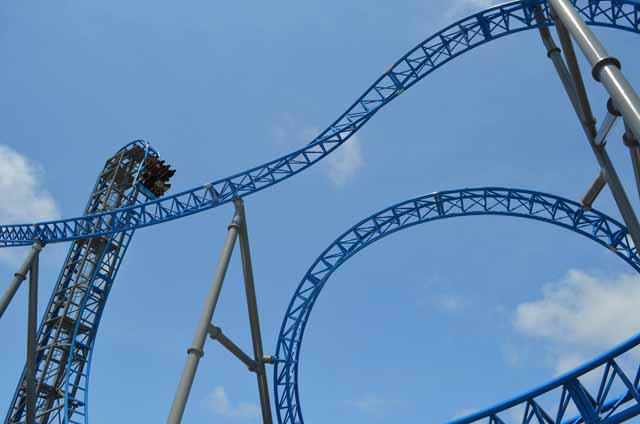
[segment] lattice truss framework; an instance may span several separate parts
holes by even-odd
[[[37,224],[0,226],[0,246],[30,245],[36,239],[53,242],[74,240],[39,332],[38,341],[38,411],[50,422],[78,422],[75,418],[86,421],[88,366],[99,321],[110,288],[134,229],[194,214],[271,186],[313,165],[347,140],[384,106],[430,73],[462,54],[491,40],[537,27],[534,17],[535,6],[541,6],[545,14],[544,24],[551,25],[547,1],[525,0],[492,8],[459,21],[425,40],[400,59],[386,72],[343,114],[308,145],[294,152],[249,170],[173,196],[142,204],[137,191],[130,189],[117,202],[94,196],[82,217]],[[547,390],[561,390],[555,413],[533,395],[507,408],[522,407],[523,422],[591,422],[597,416],[611,422],[619,422],[625,414],[638,414],[638,375],[623,372],[615,356],[609,356],[598,366],[603,367],[602,390],[598,391],[567,381]],[[636,254],[620,224],[593,211],[582,211],[582,217],[570,214],[572,202],[561,198],[560,205],[545,207],[564,219],[543,218],[530,212],[527,217],[564,226],[610,247],[633,267],[639,269]],[[589,24],[640,33],[640,4],[635,0],[577,0],[576,4],[582,18]],[[290,407],[283,411],[280,397],[278,406],[285,422],[297,422],[300,413],[297,386],[291,383],[297,375],[298,345],[288,346],[287,361],[277,365],[277,369],[287,367],[287,372],[276,373],[276,390],[281,390]],[[12,402],[6,422],[20,422],[24,408],[24,391],[21,383]],[[463,422],[503,422],[505,409],[493,411]],[[439,218],[455,216],[455,201],[436,201],[443,209],[429,212],[441,214]],[[471,214],[463,211],[466,207],[481,208],[470,198],[460,199],[460,214]],[[566,418],[573,404],[583,417],[573,421]],[[305,330],[303,325],[288,333],[293,340]],[[614,400],[612,389],[622,383],[622,395]],[[94,195],[104,189],[99,178]],[[504,215],[526,216],[507,210]],[[520,199],[502,199],[509,205]],[[407,216],[401,214],[397,216],[400,224]],[[418,208],[417,214],[425,213],[428,208]],[[349,248],[346,240],[338,249]],[[543,199],[559,199],[539,194]],[[482,214],[502,214],[493,210]],[[325,258],[328,265],[336,258]],[[392,233],[381,226],[386,235]]]
[[[552,25],[547,2],[542,0],[526,0],[511,3],[485,10],[455,23],[425,40],[401,58],[370,86],[363,95],[358,98],[350,108],[308,145],[282,157],[238,174],[171,196],[135,207],[113,211],[101,214],[32,225],[10,225],[0,226],[0,246],[29,245],[37,238],[50,242],[66,241],[85,237],[91,234],[104,234],[151,225],[193,214],[228,202],[237,196],[245,196],[268,187],[286,179],[309,167],[330,153],[352,136],[384,106],[429,74],[453,59],[487,42],[522,31],[538,28],[534,16],[535,6],[541,6],[545,13],[545,25]],[[607,27],[640,33],[640,3],[636,0],[579,0],[575,2],[581,16],[589,25]]]
[[[72,243],[40,326],[37,337],[36,374],[36,421],[41,424],[86,422],[89,368],[93,345],[102,313],[114,279],[135,229],[99,237],[77,240]],[[139,193],[135,179],[148,152],[156,153],[143,142],[134,142],[122,149],[113,157],[108,160],[98,178],[85,211],[88,214],[112,210],[147,199]],[[4,423],[25,423],[26,390],[25,369],[24,369]]]
[[[357,224],[334,241],[315,261],[299,285],[289,306],[280,332],[276,354],[277,359],[274,372],[276,407],[279,423],[290,424],[303,422],[299,399],[298,370],[302,339],[312,309],[321,291],[333,272],[353,256],[371,244],[398,231],[423,223],[456,217],[482,215],[510,216],[537,220],[565,228],[586,237],[611,250],[640,273],[640,259],[623,224],[597,211],[586,209],[579,203],[551,195],[525,190],[498,188],[479,188],[435,193],[398,204],[375,214]],[[516,422],[526,424],[593,423],[618,423],[640,413],[640,363],[637,359],[640,348],[632,356],[627,352],[640,344],[640,335],[598,359],[582,367],[575,372],[506,403],[457,422],[499,424]],[[597,380],[599,384],[583,385],[580,380],[588,375],[588,381]],[[620,363],[631,366],[632,371],[624,370]]]

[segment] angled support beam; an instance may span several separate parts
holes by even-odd
[[[606,180],[605,180],[603,172],[601,171],[594,181],[581,201],[581,203],[585,208],[590,209],[592,208],[594,202],[606,185]]]
[[[630,154],[634,172],[635,179],[639,197],[640,197],[640,144],[637,138],[635,137],[626,123],[625,124],[625,132],[623,138],[624,143],[629,149]]]
[[[607,113],[600,126],[597,132],[594,143],[598,146],[602,146],[606,144],[606,140],[611,130],[621,115],[613,106],[611,99],[607,102]]]
[[[580,116],[583,121],[583,125],[587,128],[588,132],[594,134],[596,130],[596,123],[588,97],[581,72],[573,45],[568,31],[562,22],[555,14],[555,10],[551,7],[551,12],[556,25],[556,30],[560,43],[573,84],[580,111]]]
[[[539,31],[547,51],[548,56],[552,61],[580,122],[598,163],[604,173],[604,178],[610,189],[623,219],[629,231],[629,235],[633,241],[635,246],[640,246],[640,224],[613,164],[606,150],[604,138],[601,144],[596,144],[597,133],[594,120],[591,113],[586,94],[580,95],[573,77],[561,56],[561,52],[553,40],[547,26],[540,26]],[[566,0],[550,0],[553,10],[559,17],[557,25],[561,25],[566,22],[556,6],[559,1],[564,4]],[[542,10],[539,6],[536,10],[536,20],[540,25],[544,24]],[[617,107],[617,101],[612,94],[613,102]],[[569,2],[569,7],[575,15],[575,12]],[[576,69],[576,76],[580,71]]]
[[[273,358],[269,356],[264,356],[250,252],[244,205],[241,198],[234,199],[235,213],[232,221],[228,228],[228,234],[209,294],[205,302],[205,306],[200,318],[192,346],[187,350],[188,358],[167,420],[167,424],[180,424],[200,359],[204,354],[204,346],[207,335],[221,344],[252,371],[256,373],[262,414],[264,424],[269,424],[273,422],[265,367],[266,363],[273,363]],[[211,323],[222,287],[228,266],[237,239],[239,239],[240,248],[254,357],[252,358],[225,335],[220,328],[215,326]]]
[[[214,326],[210,324],[208,332],[209,336],[214,340],[218,341],[221,345],[231,352],[237,358],[247,366],[249,370],[253,372],[257,372],[258,367],[256,362],[252,359],[239,347],[224,334],[221,328]]]
[[[621,65],[617,58],[611,57],[593,33],[582,20],[569,0],[548,0],[558,18],[578,44],[592,66],[592,74],[595,80],[601,82],[609,93],[616,107],[622,114],[629,125],[636,138],[640,138],[640,98],[620,71]]]
[[[11,281],[9,287],[0,300],[0,318],[2,317],[7,308],[21,284],[26,278],[34,259],[42,249],[44,244],[38,239],[32,246],[31,250],[18,270]]]
[[[272,424],[273,421],[266,374],[263,358],[264,357],[255,288],[249,244],[246,216],[243,202],[241,198],[235,198],[234,203],[236,209],[242,218],[242,224],[240,229],[239,240],[245,285],[245,288],[254,356],[257,367],[256,373],[263,420],[264,424]]]
[[[188,356],[170,412],[167,422],[169,424],[180,424],[195,376],[200,359],[204,354],[203,350],[211,321],[213,317],[229,263],[241,224],[241,216],[236,212],[228,228],[227,236],[208,296],[205,301],[204,309],[201,315],[191,347],[187,350]]]
[[[560,48],[556,45],[547,26],[545,26],[545,21],[542,8],[537,5],[535,16],[536,22],[540,25],[539,30],[540,35],[547,52],[547,56],[552,62],[558,74],[574,109],[578,115],[582,125],[585,127],[585,123],[583,120],[583,113],[576,92],[575,86],[573,82],[572,77],[563,60]]]

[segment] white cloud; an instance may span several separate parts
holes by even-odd
[[[569,352],[557,355],[554,371],[554,376],[558,376],[570,371],[585,363],[588,359],[583,355],[579,353],[573,352]]]
[[[346,142],[330,154],[325,160],[324,166],[327,175],[336,187],[340,188],[346,185],[364,165],[364,160],[361,148],[360,139],[354,135]],[[294,115],[287,112],[280,114],[276,120],[277,122],[272,129],[272,137],[279,146],[284,146],[286,149],[291,150],[304,146],[314,140],[321,132],[319,128],[299,125]]]
[[[522,333],[560,343],[598,347],[609,346],[619,343],[638,332],[640,325],[635,315],[640,304],[640,277],[633,275],[622,275],[610,280],[600,279],[576,270],[571,270],[563,281],[544,285],[542,291],[543,299],[521,304],[516,308],[515,327]]]
[[[360,139],[354,135],[327,157],[328,166],[327,171],[330,178],[337,187],[342,187],[350,180],[351,180],[364,164],[364,161],[360,145]]]
[[[501,348],[503,356],[506,360],[508,365],[513,368],[520,368],[528,365],[529,361],[530,353],[529,354],[528,346],[524,346],[520,344],[516,344],[512,342],[507,342],[502,345]]]
[[[208,394],[206,401],[207,406],[214,414],[240,421],[245,421],[258,422],[261,415],[260,407],[257,404],[245,402],[241,402],[234,406],[228,398],[223,386],[217,386]]]
[[[501,2],[494,0],[455,0],[450,2],[449,8],[445,12],[447,19],[460,18],[468,14],[478,12],[489,7]]]
[[[598,278],[577,270],[571,270],[563,280],[543,285],[542,298],[534,301],[521,304],[517,306],[513,323],[516,330],[522,334],[545,344],[554,376],[560,375],[577,367],[596,355],[626,340],[640,331],[640,324],[636,318],[638,308],[640,304],[640,277],[635,275],[622,275],[612,278]]]
[[[375,394],[367,394],[356,400],[349,402],[351,405],[361,412],[372,417],[380,418],[381,417],[398,405],[398,402],[384,398]]]
[[[59,217],[59,211],[53,198],[43,186],[44,172],[42,166],[32,161],[5,144],[0,144],[0,199],[0,224],[27,223],[55,219]],[[13,265],[19,261],[20,253],[12,249],[0,249],[0,259]]]
[[[41,166],[35,163],[6,145],[0,144],[0,196],[3,200],[0,204],[0,224],[31,222],[53,219],[59,215],[54,199],[43,187],[43,171]]]
[[[307,140],[299,140],[300,136],[300,129],[297,127],[296,122],[292,114],[288,112],[282,112],[277,119],[277,124],[272,129],[272,135],[277,144],[290,148],[294,148],[306,144]]]
[[[443,310],[447,312],[457,312],[461,310],[465,307],[465,303],[463,299],[457,296],[445,294],[438,297],[434,299],[436,306]]]

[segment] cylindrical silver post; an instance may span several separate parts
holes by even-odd
[[[18,270],[15,274],[11,282],[9,287],[0,300],[0,318],[2,317],[8,306],[21,284],[25,279],[34,258],[43,247],[42,241],[37,240],[33,245],[31,250]]]
[[[39,250],[34,248],[35,254],[31,263],[29,274],[29,286],[28,319],[27,349],[26,372],[26,424],[35,424],[36,400],[36,383],[35,379],[36,373],[37,314],[38,288],[39,260]]]
[[[168,424],[179,424],[182,418],[200,359],[205,354],[203,350],[210,324],[213,317],[219,296],[221,291],[228,266],[233,251],[240,227],[242,226],[241,216],[236,212],[232,221],[228,229],[228,233],[209,293],[206,299],[205,303],[191,347],[188,350],[188,356],[180,381],[167,421]]]
[[[255,288],[252,266],[249,243],[246,217],[242,199],[238,198],[234,201],[236,208],[242,216],[243,225],[240,230],[239,239],[244,276],[248,310],[254,354],[254,358],[257,366],[256,374],[257,378],[262,415],[264,424],[272,424],[273,420],[272,417],[267,378],[263,358],[264,358]]]
[[[640,99],[637,94],[620,71],[620,64],[616,59],[611,57],[593,33],[581,19],[569,0],[549,0],[553,10],[576,41],[592,66],[592,71],[594,78],[602,83],[609,93],[617,109],[621,112],[637,139],[640,139]]]
[[[560,43],[568,68],[573,80],[576,96],[581,108],[583,115],[584,125],[588,127],[590,132],[595,132],[596,121],[594,117],[584,83],[573,45],[571,41],[570,36],[566,28],[562,22],[554,16],[556,23],[556,29]]]
[[[553,41],[548,30],[542,26],[540,32],[549,56],[553,63],[585,133],[600,167],[603,172],[606,182],[609,187],[635,246],[640,246],[640,224],[612,162],[606,150],[603,139],[602,144],[596,144],[597,133],[594,121],[587,115],[590,111],[586,97],[581,101],[578,97],[575,84],[570,73],[560,55],[560,51]],[[558,10],[554,7],[554,12],[558,15]],[[540,16],[536,14],[536,18],[540,22]]]

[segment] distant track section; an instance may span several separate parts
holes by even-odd
[[[32,244],[37,238],[50,243],[100,236],[162,223],[207,210],[228,202],[235,197],[243,197],[276,184],[308,168],[342,145],[387,104],[432,72],[459,56],[487,42],[512,34],[538,27],[534,18],[534,8],[539,5],[544,9],[546,25],[552,25],[547,2],[542,0],[525,0],[508,3],[488,9],[461,20],[432,35],[399,59],[368,88],[338,119],[307,145],[282,157],[226,178],[151,202],[101,213],[44,223],[0,226],[0,247]],[[636,0],[577,0],[576,4],[583,19],[590,25],[599,26],[640,33],[640,2]]]
[[[334,272],[355,255],[370,245],[390,235],[417,225],[445,219],[482,215],[515,217],[539,221],[564,228],[587,238],[611,250],[640,273],[640,258],[623,224],[598,211],[586,209],[579,203],[553,195],[528,190],[488,187],[439,192],[408,200],[378,212],[359,222],[337,238],[313,263],[298,286],[290,302],[281,327],[275,355],[274,388],[277,417],[280,424],[304,424],[300,401],[298,377],[302,342],[309,317],[320,294]],[[540,387],[501,404],[465,418],[456,420],[454,424],[499,424],[512,423],[535,424],[589,423],[616,424],[640,414],[640,348],[635,349],[630,356],[628,352],[640,345],[640,334],[625,343],[571,372]],[[588,374],[598,384],[592,385],[579,380]]]

